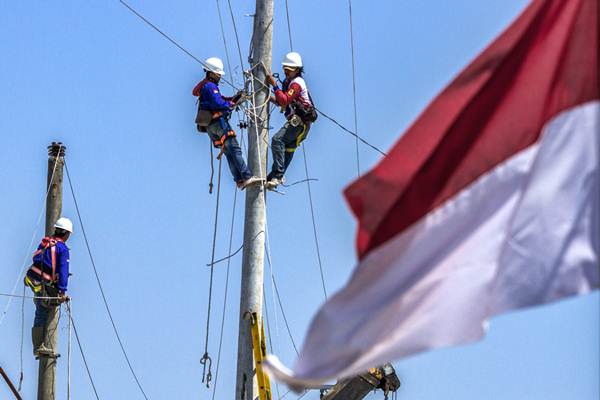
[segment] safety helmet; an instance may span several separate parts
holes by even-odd
[[[222,60],[216,57],[211,57],[207,59],[206,60],[204,64],[205,70],[209,71],[221,76],[225,75],[224,66]]]
[[[285,67],[299,68],[303,66],[301,56],[296,52],[288,52],[282,61],[282,65]]]
[[[62,217],[56,221],[54,227],[60,229],[67,231],[71,233],[73,232],[73,226],[72,222],[68,218]]]

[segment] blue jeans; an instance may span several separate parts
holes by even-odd
[[[273,160],[271,171],[267,178],[268,180],[275,179],[282,179],[292,160],[294,153],[297,148],[306,137],[310,128],[309,124],[302,123],[295,127],[288,122],[286,122],[282,128],[273,136],[271,145]]]
[[[242,151],[235,137],[231,136],[225,140],[223,146],[224,147],[223,152],[226,157],[232,175],[235,182],[239,182],[249,179],[252,175],[244,160]],[[223,135],[232,130],[228,121],[223,116],[210,124],[207,128],[207,132],[212,142],[220,140]]]
[[[48,308],[44,304],[43,300],[35,298],[33,301],[36,307],[34,321],[33,327],[45,327],[47,322],[48,316]]]

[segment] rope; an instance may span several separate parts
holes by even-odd
[[[238,53],[240,61],[240,65],[243,70],[243,60],[240,43],[237,27],[234,16],[230,0],[227,0],[233,27],[237,45]]]
[[[309,202],[315,245],[319,267],[320,275],[322,286],[323,291],[325,299],[327,300],[327,292],[325,283],[319,243],[318,239],[316,223],[314,212],[314,205],[313,203],[312,194],[308,169],[308,165],[306,152],[305,145],[302,145],[303,157],[304,161],[305,173],[306,177],[305,181],[307,185],[307,191],[309,199]],[[290,44],[290,50],[293,51],[292,39],[290,21],[289,17],[289,13],[288,0],[285,3],[286,7],[287,23],[289,40]]]
[[[281,299],[276,282],[274,274],[271,275],[273,287],[275,290],[275,292],[278,302],[284,321],[289,337],[293,347],[297,356],[299,353],[295,341],[292,334]],[[267,260],[271,270],[271,261],[270,254],[267,254]]]
[[[67,303],[67,313],[70,315],[67,321],[68,329],[68,337],[67,360],[67,400],[70,400],[71,396],[70,397],[71,391],[71,356],[72,334],[72,324],[70,316],[71,312],[69,303]]]
[[[387,154],[361,137],[356,133],[350,130],[341,124],[335,119],[316,107],[315,106],[315,110],[316,110],[323,116],[335,124],[343,130],[356,138],[364,144],[368,146],[379,153],[384,156],[387,156]]]
[[[217,358],[217,364],[215,374],[215,380],[213,388],[212,396],[212,400],[216,399],[215,398],[216,391],[219,373],[224,329],[227,301],[230,271],[230,258],[228,258],[226,273],[224,296],[222,316],[220,330],[220,335]],[[234,188],[233,208],[232,213],[230,233],[229,240],[228,251],[230,254],[232,245],[235,220],[236,209],[237,203],[237,188]]]
[[[135,15],[152,28],[160,34],[166,39],[186,54],[205,68],[208,68],[206,64],[202,61],[196,57],[173,39],[167,34],[160,29],[146,18],[127,3],[123,0],[119,0],[119,2]],[[238,89],[233,83],[222,77],[221,80],[223,81],[235,89],[238,90]]]
[[[208,350],[210,327],[210,321],[212,297],[212,293],[214,270],[214,262],[216,246],[216,238],[218,230],[218,219],[220,199],[220,189],[222,165],[221,159],[219,159],[217,182],[217,194],[215,212],[213,237],[211,257],[211,262],[209,284],[206,328],[206,330],[204,353],[199,363],[203,366],[203,371],[202,382],[205,383],[208,389],[212,378],[212,374],[211,370],[212,364],[212,360],[209,355]]]
[[[288,0],[285,0],[285,7],[287,22],[288,34],[290,49],[290,51],[293,51],[292,37],[291,30],[290,18],[289,13],[289,9]]]
[[[312,196],[308,170],[307,155],[306,157],[305,145],[302,145],[304,164],[306,176],[306,180],[308,192],[309,201],[312,223],[316,250],[319,267],[321,282],[325,299],[326,301],[328,297],[324,277],[324,275],[320,252],[320,250],[318,238],[315,218],[313,201]]]
[[[58,162],[55,162],[52,171],[51,176],[42,205],[39,212],[38,217],[34,231],[27,249],[27,253],[22,264],[21,270],[18,275],[12,290],[11,293],[13,295],[15,294],[19,283],[21,280],[24,271],[27,266],[29,257],[31,253],[31,249],[34,243],[45,208],[45,204],[52,186]],[[0,318],[0,325],[1,325],[8,311],[12,302],[12,297],[18,297],[16,296],[10,296],[10,297]],[[59,154],[64,146],[60,143],[58,153]]]
[[[18,388],[18,392],[21,392],[24,375],[24,370],[23,366],[24,358],[23,353],[24,355],[24,347],[25,325],[25,292],[26,288],[24,284],[23,291],[21,307],[21,327],[20,350],[20,372]]]
[[[348,0],[349,12],[350,41],[351,47],[352,80],[353,97],[354,115],[354,131],[358,133],[357,103],[356,100],[356,87],[355,66],[355,62],[354,39],[353,30],[352,7],[352,1]],[[356,152],[357,172],[357,176],[360,176],[360,160],[359,156],[358,135],[356,137]]]
[[[96,399],[100,400],[96,388],[94,381],[91,374],[90,370],[78,333],[72,314],[69,302],[67,302],[67,313],[71,324],[73,328],[80,353],[90,382]]]
[[[141,393],[146,400],[149,400],[134,370],[120,336],[111,312],[98,272],[91,250],[81,215],[76,198],[69,172],[66,160],[64,165],[70,189],[83,235],[87,250],[100,292],[115,335],[124,357],[131,373]],[[77,332],[73,323],[74,330],[77,337]]]

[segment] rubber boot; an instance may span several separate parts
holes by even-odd
[[[32,327],[32,333],[33,355],[37,358],[41,355],[53,355],[53,350],[46,347],[44,342],[45,336],[45,331],[44,327],[38,326],[40,327]]]

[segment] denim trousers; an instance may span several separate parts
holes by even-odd
[[[226,158],[232,175],[235,182],[243,181],[250,178],[252,174],[245,162],[243,156],[242,151],[235,137],[232,136],[226,139],[223,145],[223,153]],[[227,134],[231,129],[229,122],[223,117],[221,117],[210,124],[207,128],[207,132],[212,142],[220,140],[223,135]]]
[[[302,123],[295,127],[288,122],[286,122],[282,128],[273,136],[271,143],[273,162],[272,167],[267,179],[282,179],[292,160],[294,153],[297,148],[306,137],[310,128],[309,124]]]
[[[47,322],[48,316],[48,307],[44,304],[44,300],[35,298],[33,299],[36,308],[35,313],[33,327],[45,327]]]

